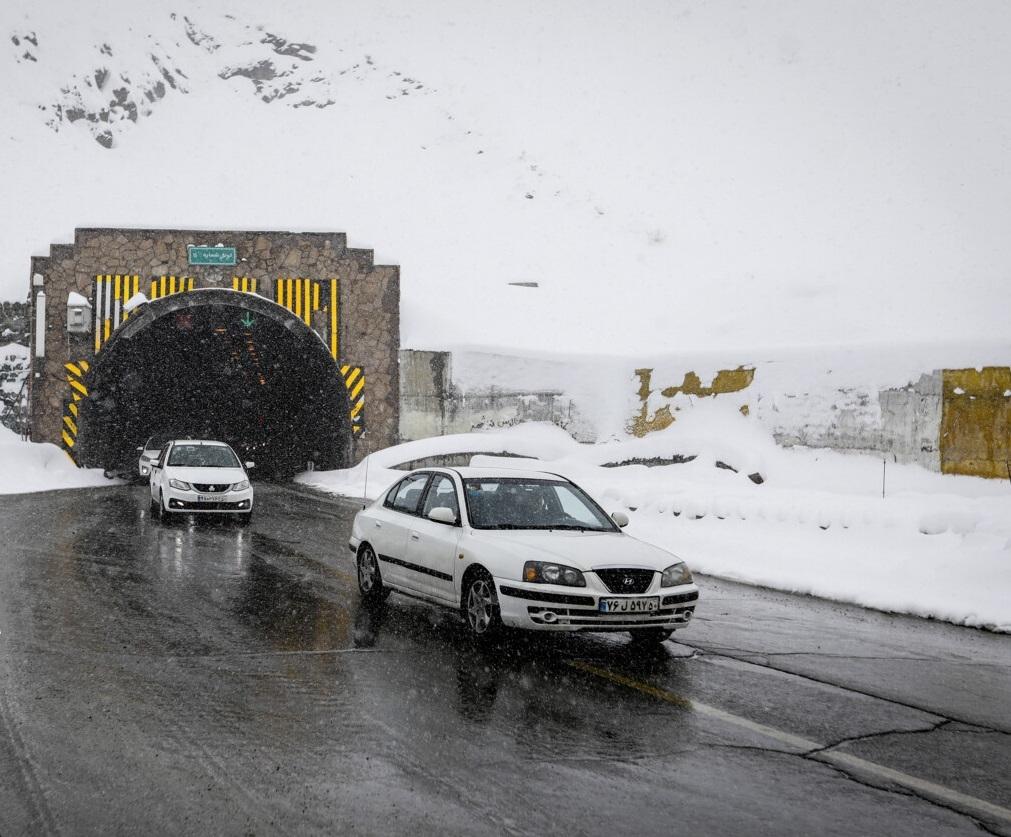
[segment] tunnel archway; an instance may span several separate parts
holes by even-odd
[[[181,437],[218,439],[229,443],[244,460],[255,460],[259,474],[281,477],[303,470],[310,461],[318,468],[344,467],[349,461],[351,438],[348,394],[336,363],[322,340],[306,323],[281,306],[257,295],[222,289],[202,289],[153,300],[136,309],[104,345],[84,379],[89,395],[81,404],[76,452],[81,465],[128,472],[136,469],[137,447],[156,432]]]

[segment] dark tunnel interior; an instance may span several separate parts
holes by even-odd
[[[135,474],[139,446],[154,433],[166,433],[176,437],[216,439],[230,443],[242,459],[256,462],[255,476],[281,478],[305,469],[310,461],[317,468],[333,468],[347,465],[351,432],[348,396],[337,366],[318,337],[296,319],[278,319],[236,304],[213,303],[172,309],[130,336],[107,343],[88,376],[89,397],[82,403],[77,452],[82,465]]]

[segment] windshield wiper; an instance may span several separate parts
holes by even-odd
[[[537,527],[518,524],[502,523],[496,524],[482,526],[479,528],[488,529],[505,529],[514,530],[527,529],[544,528],[542,527]]]
[[[599,528],[580,525],[564,524],[557,525],[546,527],[542,527],[554,530],[579,531],[593,531],[597,532],[606,530]]]

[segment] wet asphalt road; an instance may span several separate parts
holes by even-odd
[[[380,614],[360,608],[346,541],[354,504],[315,500],[285,487],[258,485],[256,522],[248,529],[207,520],[162,525],[149,518],[144,487],[86,490],[0,498],[0,834],[44,833],[301,834],[739,834],[938,835],[1011,831],[1011,638],[704,579],[697,620],[656,652],[632,652],[623,634],[513,639],[486,651],[472,649],[454,615],[396,596]]]

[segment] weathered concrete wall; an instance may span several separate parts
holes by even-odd
[[[403,441],[475,430],[506,427],[529,421],[548,421],[560,426],[581,441],[595,441],[596,435],[582,418],[573,398],[560,389],[504,387],[491,382],[491,376],[484,385],[465,388],[453,383],[453,355],[446,352],[403,350],[400,354],[401,409],[400,434]],[[530,363],[525,359],[496,356],[504,363]]]
[[[942,378],[956,382],[951,371],[912,372],[909,358],[884,358],[870,350],[812,357],[800,353],[750,364],[714,365],[711,358],[693,362],[661,357],[650,366],[613,358],[562,361],[476,352],[401,352],[401,436],[405,440],[492,427],[505,427],[522,421],[552,421],[585,443],[661,431],[704,401],[717,398],[723,406],[761,423],[780,445],[825,448],[887,457],[941,471],[943,450],[957,443],[958,453],[949,454],[945,470],[987,476],[1007,475],[1003,457],[1011,449],[1011,369],[964,370],[956,380],[963,384],[942,387]],[[949,418],[942,438],[942,409]]]
[[[30,275],[42,274],[47,301],[45,361],[33,369],[31,395],[33,440],[60,443],[64,401],[68,393],[64,363],[95,360],[93,337],[69,335],[66,329],[67,294],[75,290],[95,305],[94,286],[96,275],[141,276],[140,290],[149,295],[151,280],[160,276],[195,277],[195,288],[231,287],[233,276],[256,278],[258,294],[274,301],[276,281],[280,278],[307,278],[324,282],[334,278],[340,279],[340,362],[365,368],[367,382],[366,435],[356,444],[355,457],[397,442],[399,427],[399,385],[397,353],[399,349],[399,267],[374,265],[372,250],[348,249],[345,233],[102,229],[77,229],[73,245],[52,245],[49,256],[33,258]],[[200,266],[188,264],[187,244],[212,245],[220,243],[237,249],[236,266]],[[329,328],[325,317],[313,317],[312,324],[326,341]]]
[[[916,463],[935,471],[940,470],[939,439],[941,400],[941,373],[936,371],[920,376],[918,380],[905,386],[876,389],[872,387],[844,387],[814,391],[785,392],[759,400],[757,416],[770,428],[776,441],[785,446],[797,445],[858,453],[889,455],[899,462]]]

